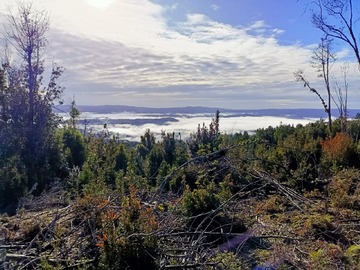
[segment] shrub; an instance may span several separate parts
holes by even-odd
[[[14,209],[2,209],[5,208],[15,208],[19,198],[25,195],[28,189],[27,182],[26,170],[25,166],[21,161],[19,157],[15,156],[5,161],[0,166],[0,207],[1,211],[5,210],[12,213]]]
[[[341,258],[343,254],[342,249],[338,246],[334,244],[329,244],[325,242],[317,242],[320,246],[320,248],[315,251],[312,251],[309,253],[310,257],[309,265],[309,269],[320,269],[318,270],[325,269],[335,269],[331,267],[333,267],[338,264],[340,265],[341,263]]]
[[[328,138],[321,142],[323,154],[323,159],[325,163],[331,164],[335,166],[348,166],[353,165],[356,161],[355,151],[354,144],[353,140],[347,134],[343,133],[337,133],[334,138]]]
[[[355,206],[359,206],[360,202],[360,182],[359,184],[360,176],[360,171],[353,169],[348,169],[341,171],[333,177],[330,183],[328,188],[331,206],[339,208],[352,208]]]
[[[360,265],[360,245],[351,245],[344,253],[344,258],[350,270],[351,269],[359,269]]]
[[[102,215],[102,224],[101,228],[102,234],[98,235],[98,245],[101,251],[101,269],[158,269],[158,246],[157,237],[151,234],[158,229],[158,224],[152,210],[143,206],[137,196],[137,191],[134,187],[130,186],[130,193],[128,197],[123,199],[120,212],[109,208]]]
[[[84,139],[80,131],[72,128],[64,128],[57,131],[57,136],[58,142],[62,147],[63,152],[69,168],[75,167],[76,166],[81,168],[85,161],[86,157],[86,152]]]
[[[248,265],[244,264],[238,255],[232,252],[222,252],[215,255],[211,260],[215,265],[215,269],[222,270],[236,270],[249,269]],[[204,269],[211,270],[209,269],[214,269],[213,266],[208,266]]]
[[[215,188],[213,184],[210,184],[206,187],[201,187],[192,191],[187,188],[184,194],[182,207],[183,207],[186,216],[190,217],[194,217],[208,212],[217,208],[221,204],[216,196]]]

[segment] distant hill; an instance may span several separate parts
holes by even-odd
[[[158,114],[171,116],[177,114],[192,114],[211,113],[215,113],[217,109],[222,113],[232,113],[231,117],[238,116],[267,116],[284,117],[300,119],[303,118],[326,118],[327,116],[323,109],[306,109],[302,108],[296,109],[259,109],[249,110],[218,108],[195,106],[167,108],[154,108],[118,105],[102,105],[98,106],[84,105],[80,105],[76,107],[82,112],[86,112],[106,114],[126,112],[149,114]],[[70,105],[62,105],[57,107],[56,106],[56,111],[68,112]],[[357,110],[349,110],[349,117],[354,117],[360,110],[356,109]],[[333,116],[338,117],[338,113],[337,109],[332,111]],[[223,115],[222,117],[227,117]]]

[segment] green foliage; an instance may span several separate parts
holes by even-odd
[[[331,206],[339,208],[359,209],[360,205],[360,171],[353,169],[345,169],[334,175],[329,185],[328,190],[330,201]]]
[[[158,269],[158,242],[156,237],[150,234],[158,229],[158,224],[151,210],[143,207],[140,201],[137,197],[137,190],[130,186],[130,193],[127,198],[123,198],[120,212],[116,212],[112,210],[105,211],[102,216],[102,235],[98,236],[98,245],[100,248],[101,256],[100,269]]]
[[[182,194],[185,189],[186,183],[186,178],[185,174],[182,169],[182,172],[177,175],[176,177],[172,177],[169,181],[169,190],[174,194],[178,195]]]
[[[106,133],[84,136],[75,128],[79,114],[73,101],[68,127],[57,129],[57,120],[46,104],[34,108],[35,123],[29,128],[26,113],[21,107],[28,97],[17,81],[20,77],[13,77],[14,92],[10,95],[2,73],[0,73],[0,207],[6,207],[28,193],[40,194],[55,179],[68,183],[64,187],[77,206],[90,220],[84,233],[91,231],[93,240],[96,235],[101,269],[158,269],[167,248],[184,249],[189,240],[211,250],[249,228],[249,232],[259,237],[243,244],[237,251],[248,254],[242,257],[230,252],[222,253],[201,259],[209,269],[247,269],[257,261],[264,262],[277,252],[281,253],[289,247],[289,256],[298,257],[305,261],[300,268],[319,269],[331,268],[333,264],[355,270],[359,264],[359,248],[353,244],[358,242],[357,229],[358,211],[360,206],[359,119],[347,122],[347,133],[336,133],[341,129],[335,120],[332,134],[327,133],[327,123],[320,121],[302,126],[283,125],[261,129],[250,135],[246,132],[232,135],[220,135],[218,111],[208,128],[204,123],[187,141],[178,140],[174,133],[162,132],[160,140],[156,142],[155,135],[148,129],[140,139],[140,143],[134,144],[121,143]],[[167,230],[179,233],[180,244],[164,235],[157,239],[154,235]],[[292,247],[293,242],[300,246],[298,251]],[[258,224],[264,224],[259,235]],[[175,263],[182,263],[181,259],[173,259]],[[246,258],[249,266],[242,261],[248,256],[252,258]],[[277,251],[275,243],[283,248]],[[283,264],[298,263],[290,260]],[[43,268],[50,267],[44,261]],[[198,233],[205,232],[197,239]]]
[[[323,243],[322,247],[317,250],[310,252],[310,257],[311,261],[310,264],[312,269],[329,269],[334,265],[336,261],[340,261],[340,260],[342,256],[342,251],[340,247],[334,244],[329,244]]]
[[[25,165],[21,161],[21,159],[17,156],[13,156],[7,160],[3,160],[3,162],[0,166],[0,210],[10,204],[16,203],[18,199],[25,195],[28,186],[27,183],[26,169]]]
[[[256,131],[254,135],[244,134],[216,136],[215,143],[197,144],[195,156],[189,163],[189,143],[177,140],[173,134],[164,132],[158,143],[148,129],[138,145],[128,145],[108,136],[94,135],[85,137],[75,128],[67,127],[56,130],[52,144],[55,160],[50,162],[59,166],[51,172],[59,178],[65,176],[68,184],[64,187],[77,204],[76,213],[81,212],[89,219],[83,233],[92,233],[92,247],[99,256],[95,263],[99,269],[159,269],[162,263],[169,265],[182,264],[181,255],[176,253],[167,261],[168,250],[183,250],[189,238],[200,246],[190,262],[197,260],[203,249],[214,250],[228,240],[248,232],[255,234],[238,249],[239,255],[229,252],[219,253],[214,256],[200,255],[205,269],[247,269],[283,255],[284,251],[291,258],[300,257],[304,262],[301,267],[309,269],[333,269],[333,264],[342,269],[357,269],[359,258],[356,243],[359,239],[356,234],[357,226],[352,220],[357,220],[360,201],[359,181],[360,177],[359,166],[350,156],[344,155],[347,151],[357,155],[357,144],[352,135],[338,134],[331,139],[327,138],[326,125],[322,121],[307,125],[270,127]],[[27,168],[21,156],[1,149],[4,162],[0,169],[0,191],[6,195],[0,198],[1,203],[10,200],[10,195],[22,196],[28,192]],[[286,259],[281,266],[299,265],[298,261]],[[267,174],[277,180],[277,186],[257,172]],[[339,218],[349,221],[350,230],[338,222]],[[265,224],[258,235],[258,224]],[[202,135],[209,134],[209,130],[200,130]],[[175,231],[179,235],[175,239],[170,236]],[[293,248],[295,242],[301,251]],[[77,223],[84,217],[77,217]],[[52,267],[43,262],[44,267]],[[335,123],[334,132],[338,129]]]
[[[281,199],[281,198],[275,195],[273,196],[271,196],[265,199],[265,198],[258,204],[256,208],[256,212],[262,213],[265,212],[269,214],[280,213],[281,213],[285,210],[283,204],[284,206],[284,202]]]
[[[149,183],[152,187],[156,185],[156,179],[159,172],[159,168],[162,163],[164,159],[163,152],[160,145],[156,144],[151,150],[148,155],[146,161],[146,167],[147,175]]]
[[[170,165],[163,160],[159,167],[157,178],[157,185],[160,186],[165,178],[170,172],[171,167],[170,166]],[[167,191],[169,190],[169,184],[168,181],[164,187],[164,190]]]
[[[115,170],[117,171],[122,170],[124,175],[126,175],[127,169],[127,156],[126,149],[124,144],[121,144],[118,151],[118,155],[117,153],[115,160],[116,158]]]
[[[69,115],[70,117],[68,121],[68,124],[70,128],[75,129],[76,127],[76,125],[80,115],[80,111],[76,108],[76,104],[75,100],[73,100],[70,105]]]
[[[161,143],[163,150],[163,157],[166,162],[170,165],[171,165],[175,164],[176,158],[176,144],[175,135],[174,133],[170,134],[170,133],[165,134],[164,130],[161,135],[162,142]]]
[[[222,270],[242,270],[249,269],[249,266],[242,262],[241,258],[236,254],[232,252],[222,252],[215,255],[210,261],[215,263],[215,269]],[[205,267],[206,270],[214,269],[214,267]]]
[[[17,14],[12,15],[5,33],[13,33],[7,37],[17,53],[19,58],[24,60],[21,66],[17,67],[11,63],[4,63],[0,69],[0,163],[5,170],[1,185],[12,187],[15,192],[13,198],[3,203],[12,203],[20,198],[24,193],[35,187],[33,194],[38,195],[52,183],[58,176],[58,171],[61,166],[61,155],[59,147],[55,143],[54,135],[59,119],[52,110],[53,105],[60,99],[64,88],[57,83],[63,72],[64,68],[54,65],[50,73],[49,81],[47,85],[43,83],[43,75],[45,68],[43,53],[47,45],[47,41],[44,35],[48,26],[48,19],[45,13],[35,10],[32,5],[20,4]],[[21,182],[18,177],[13,177],[13,171],[21,172]],[[0,197],[8,196],[1,192]],[[20,164],[15,164],[15,159]]]
[[[220,113],[221,112],[217,111],[208,128],[203,122],[202,128],[199,123],[197,133],[192,133],[189,138],[187,142],[188,148],[190,152],[192,157],[199,155],[202,155],[213,152],[217,150],[220,144],[220,128],[219,130]]]
[[[128,154],[127,164],[127,168],[129,172],[134,175],[143,176],[141,177],[145,176],[145,169],[144,167],[145,161],[144,159],[139,152],[139,148],[143,148],[142,143],[135,148],[136,149],[131,149]]]
[[[270,145],[273,144],[275,144],[276,141],[275,140],[274,134],[275,130],[272,126],[267,127],[269,128],[263,128],[256,130],[255,137],[254,135],[255,140],[261,142],[265,142]]]
[[[176,144],[176,155],[175,153],[176,161],[176,166],[180,166],[187,162],[189,160],[189,156],[187,150],[186,143],[183,141],[177,141]]]
[[[83,136],[80,131],[73,128],[63,128],[57,130],[56,135],[58,141],[56,142],[62,147],[62,152],[66,161],[67,167],[70,168],[77,167],[82,168],[83,165],[86,159],[86,150],[85,141]]]
[[[351,121],[347,121],[346,126],[346,128],[347,132],[352,139],[353,139],[356,144],[358,144],[360,139],[360,118],[355,118],[355,119]]]
[[[150,152],[156,141],[154,133],[151,132],[150,129],[147,129],[144,135],[140,137],[141,141],[141,146],[142,146],[139,150],[140,156],[143,158],[145,158],[148,153]]]
[[[350,267],[353,269],[358,269],[360,266],[360,245],[350,245],[352,246],[348,247],[344,253],[344,257],[350,269]]]
[[[124,172],[128,176],[132,174],[131,166],[129,169],[125,146],[117,143],[116,139],[107,139],[99,137],[87,137],[86,152],[87,157],[78,176],[78,184],[80,192],[84,186],[93,183],[102,183],[112,188],[117,187],[121,189],[127,185],[123,182],[126,180]]]
[[[205,187],[200,187],[191,191],[187,188],[184,193],[183,197],[182,206],[184,213],[187,217],[195,217],[206,214],[211,211],[217,209],[221,203],[217,197],[215,188],[214,184],[210,184]],[[204,216],[201,218],[199,219],[204,219]]]

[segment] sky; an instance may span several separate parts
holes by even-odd
[[[46,61],[48,65],[55,62],[65,67],[66,71],[60,83],[66,88],[64,95],[65,102],[69,103],[73,96],[79,105],[125,105],[151,107],[203,106],[218,108],[242,109],[279,108],[322,108],[319,99],[295,80],[293,72],[302,68],[310,82],[325,96],[324,87],[310,63],[312,53],[321,39],[322,33],[311,25],[310,14],[306,8],[306,0],[39,0],[33,0],[33,5],[38,9],[47,11],[50,17],[50,28],[47,34],[49,45],[46,51]],[[334,80],[342,81],[339,71],[342,63],[349,62],[349,108],[360,108],[359,100],[360,94],[360,73],[355,63],[352,51],[343,44],[339,43],[335,45],[339,60],[332,68]],[[0,20],[2,25],[6,25],[6,15],[11,11],[16,14],[16,0],[0,0]]]

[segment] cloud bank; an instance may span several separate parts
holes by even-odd
[[[300,68],[308,68],[312,50],[311,46],[306,48],[300,44],[280,45],[278,38],[284,33],[282,29],[270,27],[263,20],[255,21],[243,26],[235,26],[217,21],[204,14],[188,12],[182,20],[172,20],[170,15],[177,10],[177,5],[163,6],[147,0],[77,0],[38,0],[35,6],[48,10],[51,18],[51,29],[49,33],[50,46],[48,50],[48,59],[59,63],[66,67],[67,73],[65,84],[68,97],[75,95],[78,104],[120,104],[154,107],[194,106],[198,105],[218,107],[238,108],[315,107],[319,105],[315,97],[303,89],[294,81],[293,72]],[[14,8],[14,5],[0,3],[0,11]],[[209,8],[215,11],[221,8],[212,4]]]

